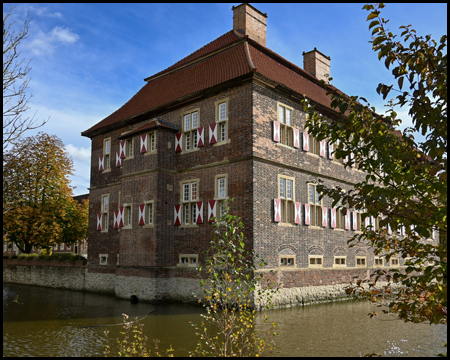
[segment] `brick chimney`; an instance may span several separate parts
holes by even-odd
[[[257,9],[251,5],[247,3],[242,4],[237,6],[232,6],[233,14],[233,30],[239,30],[254,40],[263,45],[266,46],[266,22],[267,14],[261,12]]]
[[[307,53],[303,52],[303,67],[305,71],[311,74],[320,80],[324,80],[327,83],[330,76],[330,57],[323,54],[315,48]]]

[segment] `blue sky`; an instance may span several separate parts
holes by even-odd
[[[15,4],[11,18],[21,25],[28,11],[32,19],[28,38],[21,44],[22,56],[33,59],[29,92],[33,94],[30,104],[33,113],[37,110],[37,119],[51,119],[37,131],[28,131],[27,136],[43,131],[60,137],[74,161],[75,174],[71,179],[75,196],[88,192],[90,173],[90,139],[80,136],[82,132],[112,113],[126,102],[146,83],[142,80],[164,69],[230,30],[233,25],[231,7],[240,3],[190,4]],[[267,47],[303,68],[302,52],[316,48],[331,58],[331,75],[335,86],[349,95],[363,96],[382,114],[384,103],[375,90],[379,82],[392,83],[392,77],[371,49],[370,34],[366,20],[368,12],[362,9],[363,4],[251,4],[267,15]],[[447,4],[408,4],[388,4],[382,12],[383,17],[390,20],[390,30],[399,34],[398,26],[411,24],[419,35],[431,34],[436,39],[447,33]],[[398,111],[406,126],[409,122],[407,111]],[[3,5],[4,14],[12,5],[7,3]]]

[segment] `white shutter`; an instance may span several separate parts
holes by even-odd
[[[276,121],[273,121],[273,141],[278,142],[280,142],[280,122]]]
[[[281,222],[281,200],[279,199],[273,199],[274,209],[274,222]]]
[[[301,224],[301,203],[299,202],[295,202],[295,224]]]
[[[353,230],[356,231],[357,229],[357,212],[353,212]]]
[[[199,127],[197,131],[198,131],[197,136],[197,142],[196,146],[199,147],[204,146],[204,127]]]
[[[321,157],[325,157],[326,156],[326,152],[325,148],[326,146],[326,142],[325,140],[321,140],[320,143],[320,155]]]
[[[327,207],[322,207],[322,225],[323,227],[327,227],[327,219],[328,221],[327,214]]]
[[[99,170],[100,172],[104,170],[104,157],[102,154],[99,158]]]
[[[182,205],[178,204],[174,206],[174,225],[179,226],[177,225],[181,225],[181,206]]]
[[[311,221],[310,210],[310,204],[305,204],[305,225],[310,225]]]
[[[336,208],[331,208],[331,228],[336,228]]]
[[[217,143],[217,124],[215,123],[209,125],[209,143],[212,144]]]
[[[309,151],[309,136],[307,132],[303,132],[303,150],[305,151]]]
[[[208,218],[209,222],[213,222],[212,217],[216,217],[216,206],[217,201],[215,200],[210,200],[208,203]]]
[[[333,159],[334,153],[334,144],[330,143],[328,143],[328,151],[329,151],[328,155],[329,159]]]
[[[144,134],[140,136],[140,152],[143,153],[147,152],[148,144],[148,134]]]
[[[102,213],[98,213],[97,218],[97,230],[100,231],[102,230],[102,215],[103,215]]]
[[[202,224],[203,222],[203,201],[202,203],[201,201],[196,203],[196,217],[197,215],[196,223],[198,224]]]
[[[175,134],[175,152],[180,152],[182,151],[183,143],[182,145],[183,139],[183,135],[182,133],[179,133]]]
[[[144,225],[145,223],[145,204],[140,204],[139,207],[139,225]]]

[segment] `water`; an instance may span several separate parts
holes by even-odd
[[[142,303],[132,304],[126,300],[120,300],[112,296],[14,284],[3,284],[3,356],[102,356],[102,344],[105,338],[104,331],[109,329],[111,338],[118,337],[121,326],[108,326],[114,324],[121,324],[123,312],[133,317],[143,318],[145,333],[150,340],[160,339],[159,350],[163,352],[172,345],[175,350],[175,356],[186,356],[194,349],[198,340],[189,321],[200,324],[202,307],[184,304],[150,304]],[[360,356],[370,353],[376,353],[386,356],[432,356],[439,352],[445,351],[442,347],[447,337],[447,327],[405,323],[387,316],[382,317],[381,320],[369,319],[367,313],[375,309],[365,301],[348,301],[274,310],[264,313],[278,324],[277,331],[280,335],[275,338],[277,349],[265,354],[275,356]],[[268,328],[260,316],[257,321],[257,329],[262,330]],[[13,301],[18,296],[18,303]]]

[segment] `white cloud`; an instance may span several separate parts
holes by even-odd
[[[79,38],[77,34],[72,32],[68,29],[57,26],[51,31],[51,35],[53,38],[66,43],[72,43],[76,42]]]
[[[73,44],[79,39],[79,35],[67,28],[57,26],[47,33],[40,31],[30,42],[27,47],[30,48],[34,55],[38,55],[51,54],[60,43],[67,44]]]
[[[82,162],[88,162],[90,161],[91,149],[89,148],[77,147],[72,144],[68,144],[67,146],[66,144],[66,149],[69,155],[73,158]]]

